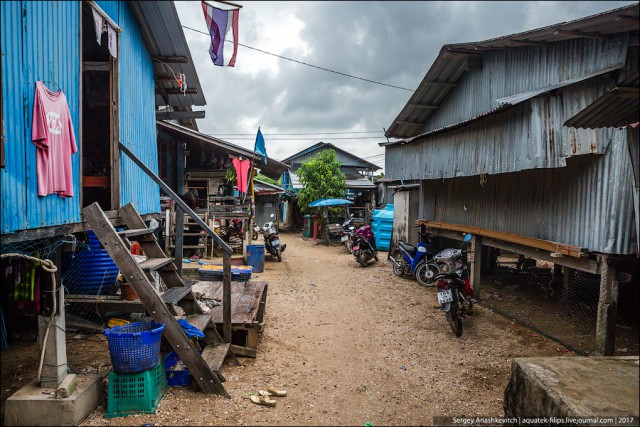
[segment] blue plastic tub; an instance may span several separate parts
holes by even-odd
[[[154,322],[136,322],[107,329],[103,332],[107,339],[113,372],[126,373],[130,373],[141,372],[153,368],[158,362],[159,353],[162,334],[165,324]]]
[[[258,273],[263,272],[264,270],[265,255],[264,252],[265,248],[264,245],[247,245],[247,261],[250,266],[252,266],[252,271]]]

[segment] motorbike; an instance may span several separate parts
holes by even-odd
[[[353,214],[351,214],[351,217],[345,221],[342,225],[336,224],[342,226],[341,237],[341,242],[343,242],[346,248],[349,253],[353,253],[353,246],[354,236],[356,235],[355,226],[353,226]]]
[[[356,230],[353,240],[353,254],[355,259],[362,267],[366,267],[369,261],[373,258],[378,261],[377,251],[374,236],[370,225],[364,225]]]
[[[282,261],[282,254],[286,248],[286,244],[281,244],[278,234],[274,226],[273,221],[269,221],[263,225],[262,230],[264,241],[266,251],[280,262]],[[273,218],[275,214],[271,214],[270,217]]]
[[[423,232],[419,232],[419,241],[417,247],[399,240],[390,253],[390,259],[393,264],[393,271],[396,276],[400,277],[407,273],[411,273],[422,286],[434,286],[434,276],[440,272],[436,262],[433,259],[436,252],[431,243],[429,235]]]
[[[463,259],[463,255],[469,251],[458,248],[449,248],[443,250],[434,256],[434,259],[437,264],[440,271],[434,278],[437,284],[437,297],[441,310],[445,311],[446,318],[452,330],[456,336],[461,336],[463,332],[462,318],[472,314],[474,301],[467,264]],[[472,237],[469,233],[464,236],[464,243],[468,243]]]

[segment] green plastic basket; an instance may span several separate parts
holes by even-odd
[[[152,368],[143,372],[131,373],[118,373],[113,371],[109,371],[108,382],[107,411],[103,417],[108,418],[122,417],[135,414],[154,414],[159,403],[162,399],[168,388],[164,362],[160,356],[158,363]]]

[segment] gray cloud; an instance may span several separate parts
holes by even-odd
[[[240,10],[239,37],[240,43],[307,63],[364,78],[415,90],[444,44],[480,41],[580,18],[630,4],[626,1],[533,1],[459,2],[419,1],[369,2],[347,1],[265,2],[236,1],[244,7]],[[281,159],[320,141],[328,142],[383,166],[382,157],[371,157],[385,152],[377,143],[383,141],[382,128],[388,127],[410,97],[411,92],[383,86],[330,73],[240,47],[235,68],[213,66],[207,52],[209,40],[206,35],[184,29],[207,101],[206,118],[198,121],[200,131],[207,134],[256,133],[259,125],[265,135],[267,151],[270,157]],[[348,130],[379,130],[380,139],[342,140],[334,138],[349,135],[321,136],[312,140],[282,141],[268,138],[273,133],[335,132]],[[182,24],[203,31],[207,31],[199,1],[175,2]],[[295,35],[287,31],[291,15],[304,24],[297,36],[304,45],[291,44]],[[230,142],[253,150],[253,140],[242,141],[220,136]],[[279,43],[267,47],[267,41],[276,39]]]

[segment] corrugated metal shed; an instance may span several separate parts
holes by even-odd
[[[619,55],[621,48],[616,46],[617,39],[610,40],[607,35],[637,31],[639,14],[638,5],[634,4],[589,17],[557,24],[534,30],[479,42],[445,45],[413,95],[385,133],[387,137],[406,138],[422,133],[429,117],[446,104],[445,98],[452,89],[461,83],[473,87],[486,87],[485,93],[475,93],[463,110],[440,115],[446,121],[430,123],[430,130],[478,116],[492,109],[490,102],[502,97],[534,90],[578,76],[614,65],[612,55]],[[510,65],[535,63],[527,55],[544,55],[550,60],[566,58],[576,49],[578,40],[592,45],[592,53],[578,69],[554,66],[547,66],[547,73],[533,72],[528,69],[517,70],[512,68],[510,78],[492,75],[492,81],[506,89],[501,93],[491,93],[491,86],[473,78],[482,78],[483,72],[477,66],[486,69],[489,61],[505,61],[515,47],[529,46],[529,49],[516,49]],[[563,46],[569,52],[550,52],[541,43]],[[509,88],[510,84],[538,85],[529,87]],[[526,75],[527,79],[512,78],[516,75]],[[465,82],[460,82],[461,76],[469,74]],[[538,80],[527,80],[531,77]]]
[[[60,55],[59,52],[77,52],[79,48],[79,29],[78,20],[80,3],[59,1],[43,2],[1,2],[2,28],[2,63],[3,111],[5,123],[7,159],[6,168],[2,170],[2,233],[23,229],[58,225],[80,221],[78,180],[75,180],[74,197],[64,199],[56,196],[41,197],[37,196],[36,149],[31,140],[31,122],[36,81],[43,80],[48,88],[56,91],[56,85],[65,92],[77,138],[79,102],[78,89],[80,65],[78,55]],[[73,177],[79,177],[79,154],[72,156]]]
[[[454,179],[423,181],[422,202],[418,218],[457,224],[469,225],[585,247],[592,251],[613,254],[632,254],[635,250],[633,201],[630,196],[633,182],[632,165],[627,149],[625,130],[615,129],[607,154],[580,156],[568,160],[566,168],[532,170],[488,176],[484,184],[478,176]]]
[[[376,171],[382,168],[376,165],[337,147],[330,143],[319,142],[281,161],[282,162],[293,166],[294,164],[299,165],[305,160],[314,156],[319,152],[329,149],[333,149],[336,153],[336,156],[341,165],[347,167],[353,167],[362,170]]]

